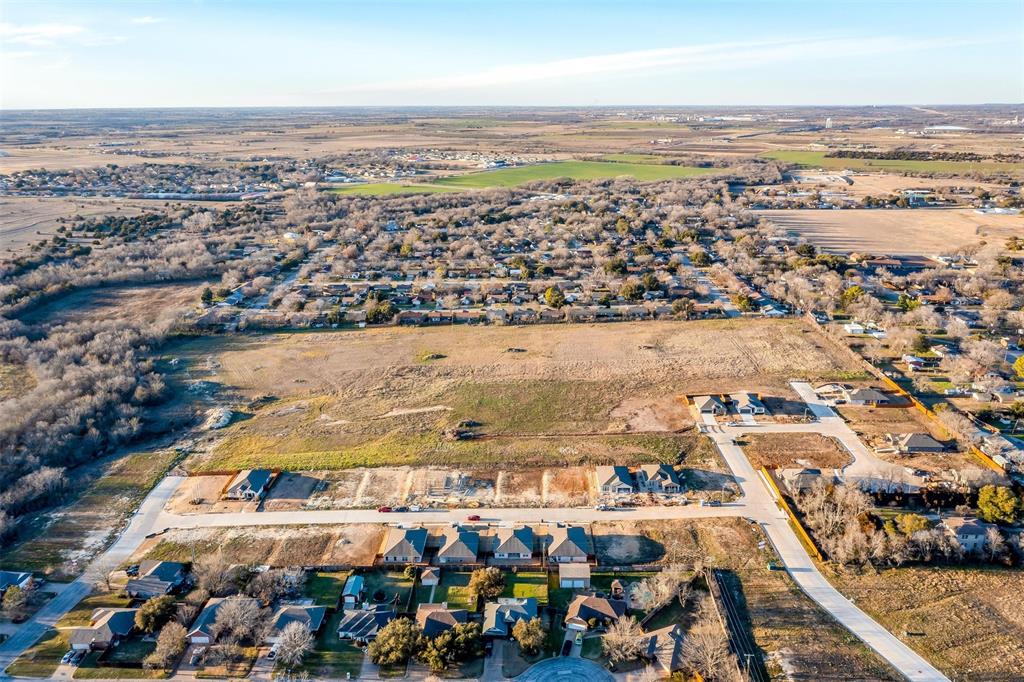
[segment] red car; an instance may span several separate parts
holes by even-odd
[[[388,506],[380,506],[382,507],[378,507],[377,511],[380,513],[388,513],[392,512],[392,508]]]
[[[480,521],[481,517],[476,514],[471,515],[467,516],[467,521]]]

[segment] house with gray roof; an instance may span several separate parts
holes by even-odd
[[[389,528],[382,545],[381,554],[383,563],[422,563],[428,536],[428,531],[422,527],[414,528]]]
[[[468,611],[464,609],[449,609],[446,602],[440,603],[422,603],[418,605],[415,618],[417,626],[419,626],[425,636],[431,639],[459,624],[468,622]]]
[[[547,548],[548,560],[556,563],[571,562],[586,562],[590,554],[591,543],[585,528],[581,526],[556,526],[550,530],[550,537]]]
[[[665,674],[670,674],[681,669],[684,665],[683,648],[685,637],[679,624],[675,623],[660,629],[648,632],[643,635],[643,642],[642,657],[660,667]]]
[[[4,594],[8,588],[13,586],[22,589],[27,589],[31,586],[33,578],[32,573],[24,572],[4,571],[0,571],[0,597]]]
[[[323,624],[327,608],[322,606],[286,604],[280,606],[272,617],[265,641],[268,644],[275,644],[279,641],[285,629],[290,623],[297,622],[302,625],[314,635],[318,633]]]
[[[896,448],[902,453],[910,454],[917,453],[936,453],[945,451],[945,446],[929,434],[925,433],[909,433],[894,437]]]
[[[215,626],[217,615],[226,598],[219,598],[215,597],[209,599],[201,612],[192,625],[187,634],[188,641],[193,644],[213,644],[216,640],[216,630]],[[256,599],[245,597],[235,597],[250,601],[258,606]]]
[[[635,492],[633,478],[627,466],[597,466],[596,473],[598,487],[601,492],[607,494],[630,494]]]
[[[726,407],[718,397],[706,395],[696,396],[692,399],[694,404],[700,414],[718,415],[722,415],[726,414]]]
[[[225,497],[229,499],[242,500],[253,500],[262,499],[273,477],[273,472],[268,469],[241,470],[229,484],[225,492]]]
[[[130,608],[99,608],[92,613],[89,627],[75,627],[68,636],[69,647],[76,651],[89,651],[99,649],[105,649],[116,644],[119,640],[130,635],[135,628],[135,616],[138,609]]]
[[[639,489],[644,492],[661,493],[678,493],[683,491],[683,483],[678,473],[672,465],[666,464],[646,464],[639,467],[636,475]]]
[[[533,555],[534,539],[533,529],[527,525],[518,527],[502,527],[497,530],[494,554],[494,559],[531,559]]]
[[[471,564],[476,563],[479,549],[479,533],[455,527],[445,529],[442,545],[437,553],[437,560],[439,564]]]
[[[348,639],[365,642],[375,639],[379,630],[393,620],[397,615],[394,608],[391,604],[376,604],[358,609],[347,609],[343,611],[343,615],[338,626],[338,635],[340,639]]]
[[[128,580],[126,587],[127,594],[131,597],[141,599],[147,599],[168,594],[182,585],[186,578],[185,565],[177,562],[146,560],[140,563],[137,576]]]
[[[537,603],[535,598],[529,597],[525,598],[500,598],[485,605],[482,632],[483,636],[496,637],[509,637],[515,624],[520,620],[531,620],[537,616]]]

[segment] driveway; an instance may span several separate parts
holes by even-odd
[[[536,664],[516,678],[517,682],[549,682],[553,680],[559,682],[613,682],[615,677],[605,669],[593,662],[583,658],[573,657],[559,657],[544,660]]]

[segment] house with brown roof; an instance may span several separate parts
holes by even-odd
[[[418,605],[415,617],[416,624],[420,627],[426,637],[433,638],[461,623],[466,623],[468,619],[468,611],[464,609],[449,609],[446,602],[440,603],[422,603]]]
[[[576,596],[568,606],[564,622],[567,629],[586,631],[591,621],[595,621],[599,624],[606,624],[617,620],[625,615],[627,609],[625,600],[607,598],[584,594]]]

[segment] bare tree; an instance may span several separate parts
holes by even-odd
[[[613,665],[623,662],[638,659],[642,653],[644,647],[643,632],[641,627],[633,616],[623,616],[614,622],[609,628],[601,640],[603,651]]]
[[[736,669],[732,662],[725,635],[723,629],[708,616],[690,630],[683,645],[683,656],[686,663],[706,680],[713,682],[735,679]]]
[[[278,659],[289,669],[300,666],[305,655],[313,648],[313,635],[304,624],[294,621],[286,625],[277,644]]]

